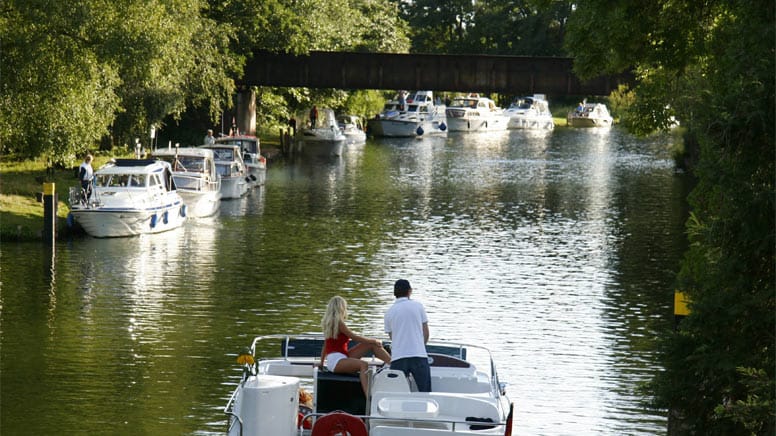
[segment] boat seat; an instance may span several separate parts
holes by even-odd
[[[371,392],[382,392],[405,393],[410,393],[410,385],[406,376],[402,371],[385,368],[375,374],[371,384]]]

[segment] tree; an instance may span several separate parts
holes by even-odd
[[[168,114],[180,114],[188,104],[202,104],[212,113],[219,113],[234,89],[233,79],[239,71],[241,59],[228,51],[229,28],[201,17],[202,2],[198,0],[122,0],[114,2],[95,0],[77,0],[62,2],[52,0],[10,1],[0,11],[0,36],[3,46],[3,61],[0,67],[3,94],[0,104],[0,137],[4,150],[17,152],[26,157],[47,155],[52,162],[68,163],[73,154],[92,147],[103,136],[111,133],[117,143],[129,143],[134,136],[145,137],[151,124],[158,124]]]
[[[665,371],[657,375],[649,387],[656,407],[670,410],[669,432],[686,434],[772,434],[776,425],[774,399],[776,283],[774,248],[775,243],[774,166],[774,3],[763,1],[680,1],[624,0],[616,1],[594,0],[578,4],[568,26],[567,48],[576,56],[575,69],[584,76],[633,70],[640,82],[634,90],[636,124],[643,132],[662,126],[673,113],[687,130],[685,146],[697,148],[698,160],[692,168],[698,182],[689,199],[693,212],[687,224],[690,245],[678,276],[678,286],[689,295],[691,312],[675,332],[668,334],[661,348]]]

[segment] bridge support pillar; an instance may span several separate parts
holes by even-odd
[[[238,90],[236,97],[236,106],[235,110],[236,114],[236,121],[239,131],[244,134],[252,135],[256,135],[256,95],[252,87],[247,87],[249,88]]]

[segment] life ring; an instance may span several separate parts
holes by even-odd
[[[352,415],[342,412],[332,412],[318,419],[313,426],[311,436],[333,436],[339,434],[353,436],[368,436],[367,429],[362,420]]]

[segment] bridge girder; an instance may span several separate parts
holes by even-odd
[[[313,51],[306,55],[292,55],[257,51],[247,63],[244,76],[237,83],[244,86],[263,86],[385,90],[416,89],[457,92],[495,92],[514,95],[542,93],[554,96],[569,95],[607,95],[621,83],[633,84],[633,75],[626,74],[598,77],[590,80],[582,81],[572,72],[573,58],[481,55],[447,55],[331,52]]]

